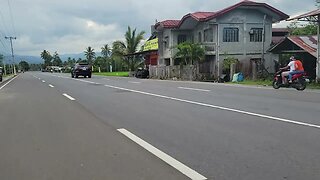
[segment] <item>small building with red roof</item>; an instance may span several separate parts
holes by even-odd
[[[274,66],[271,53],[267,51],[270,47],[272,42],[272,24],[289,18],[289,16],[281,11],[267,4],[245,0],[221,10],[209,12],[195,12],[184,15],[181,19],[175,20],[165,20],[158,22],[154,26],[156,35],[158,38],[158,61],[157,66],[174,66],[180,64],[179,59],[174,58],[177,51],[175,47],[180,43],[187,41],[200,44],[205,49],[206,53],[205,60],[200,64],[199,73],[210,75],[212,77],[219,77],[223,72],[223,62],[227,57],[231,56],[240,62],[236,68],[247,76],[251,75],[253,70],[256,66],[257,60],[260,60],[269,71],[273,72]],[[169,77],[166,73],[164,76]],[[261,61],[262,56],[264,60]]]
[[[311,79],[315,79],[316,77],[316,70],[315,72],[316,67],[317,47],[318,47],[317,40],[317,36],[306,35],[302,36],[303,35],[299,36],[289,36],[285,37],[279,42],[275,45],[269,49],[269,52],[279,55],[282,54],[291,54],[297,56],[298,59],[302,61],[304,68],[308,75]],[[282,64],[282,66],[283,66],[287,64]]]

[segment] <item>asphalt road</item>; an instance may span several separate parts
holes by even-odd
[[[29,173],[30,177],[47,177],[42,175],[51,175],[60,173],[60,177],[74,177],[78,169],[70,166],[78,163],[82,153],[92,154],[85,156],[92,166],[85,171],[81,171],[84,180],[96,173],[99,180],[106,173],[116,173],[111,179],[169,179],[187,178],[186,173],[175,165],[169,166],[156,154],[150,153],[121,133],[121,130],[129,131],[206,178],[218,180],[253,180],[288,179],[292,180],[309,179],[320,179],[320,104],[320,91],[305,91],[301,92],[291,89],[276,90],[266,87],[255,87],[235,86],[207,83],[148,80],[128,78],[94,76],[90,79],[86,78],[72,79],[68,74],[46,73],[23,73],[0,91],[0,160],[0,174],[5,173],[10,180],[11,175]],[[131,159],[127,163],[109,155],[105,152],[119,151],[119,158]],[[37,154],[37,142],[45,150]],[[114,170],[122,166],[120,175]],[[111,162],[114,167],[110,167],[105,161]],[[30,166],[25,165],[28,161],[33,162]],[[29,172],[28,168],[34,169],[35,173]],[[96,154],[96,148],[102,151]],[[117,149],[120,145],[126,147]]]

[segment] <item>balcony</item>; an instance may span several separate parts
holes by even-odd
[[[214,42],[202,42],[201,45],[201,47],[205,49],[205,54],[208,55],[216,55],[216,43]]]

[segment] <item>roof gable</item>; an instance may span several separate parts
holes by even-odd
[[[284,43],[289,41],[296,45],[297,46],[315,57],[316,57],[317,49],[317,36],[288,36],[270,49],[271,52],[279,47]]]
[[[245,0],[236,4],[216,12],[200,12],[190,13],[184,16],[183,16],[181,20],[167,20],[156,24],[156,28],[160,25],[161,25],[165,28],[178,28],[183,24],[186,19],[191,18],[192,18],[199,22],[207,21],[224,15],[240,7],[260,7],[264,8],[269,11],[272,12],[278,16],[276,19],[279,21],[282,20],[288,19],[289,17],[288,15],[265,3],[260,3],[247,0]]]

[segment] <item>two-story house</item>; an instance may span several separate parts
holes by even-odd
[[[265,66],[269,71],[273,72],[273,61],[271,55],[267,51],[271,45],[272,37],[272,24],[288,18],[288,15],[265,3],[259,3],[246,0],[216,12],[198,12],[187,14],[180,20],[166,20],[155,24],[155,30],[159,40],[158,59],[158,66],[171,66],[178,65],[178,62],[173,58],[177,50],[173,47],[182,42],[188,41],[201,44],[204,48],[206,52],[205,61],[200,64],[200,73],[208,73],[214,76],[219,76],[223,70],[223,61],[227,56],[231,56],[240,62],[239,70],[248,75],[252,74],[252,69],[256,67],[255,62],[263,57]]]

